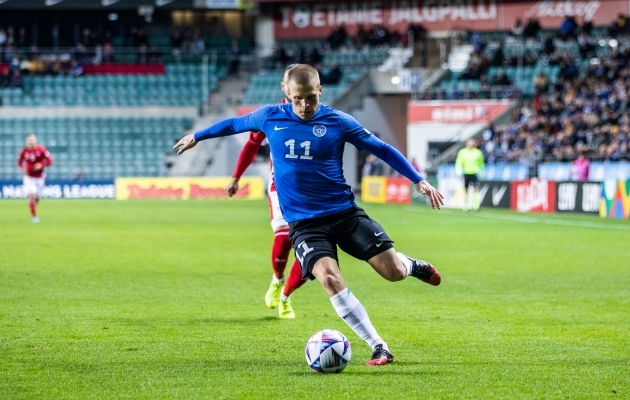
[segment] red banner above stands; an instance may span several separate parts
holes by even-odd
[[[252,112],[262,106],[263,105],[247,105],[245,106],[241,106],[237,107],[237,115],[240,116],[245,115]]]
[[[556,212],[556,182],[533,178],[523,181],[513,181],[511,187],[511,209],[521,212]]]
[[[408,106],[408,123],[442,123],[446,124],[481,123],[490,122],[498,117],[510,108],[510,101],[497,101],[485,100],[483,101],[428,101],[410,102]]]
[[[526,1],[522,2],[498,0],[411,0],[379,1],[362,0],[347,2],[287,2],[275,5],[274,28],[276,39],[315,38],[325,37],[338,26],[345,26],[348,34],[354,35],[359,25],[368,28],[375,25],[383,25],[392,31],[405,32],[409,24],[422,24],[427,31],[448,31],[454,28],[483,31],[490,30],[508,30],[513,28],[517,17],[524,21],[529,17],[538,18],[543,28],[558,28],[565,15],[574,14],[580,25],[584,19],[591,19],[595,25],[609,25],[618,13],[627,14],[629,9],[628,0],[564,0]]]
[[[140,75],[147,74],[165,74],[165,66],[162,64],[101,64],[97,65],[87,64],[82,66],[84,75],[105,74],[136,74]]]

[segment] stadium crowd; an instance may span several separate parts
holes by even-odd
[[[511,123],[505,125],[491,126],[484,132],[481,146],[488,163],[505,162],[518,162],[531,165],[536,162],[545,161],[572,161],[581,153],[593,160],[611,161],[630,160],[628,144],[630,137],[630,48],[621,51],[617,49],[608,57],[595,64],[591,64],[583,72],[573,68],[562,69],[556,83],[538,82],[536,94],[533,99],[524,101],[524,105],[515,111]]]
[[[114,45],[115,40],[111,31],[107,30],[100,36],[96,31],[85,28],[81,31],[78,41],[73,47],[56,49],[52,51],[48,49],[43,51],[28,37],[26,29],[22,27],[15,29],[10,26],[5,28],[0,26],[0,87],[22,87],[22,76],[27,75],[79,75],[83,72],[81,65],[109,63],[116,62],[117,54],[131,54],[136,56],[132,62],[140,64],[151,64],[163,62],[163,49],[154,44],[141,27],[132,26],[118,47]],[[170,37],[170,50],[174,56],[179,56],[183,52],[188,52],[194,54],[202,54],[205,49],[205,37],[199,29],[180,29],[172,27]]]

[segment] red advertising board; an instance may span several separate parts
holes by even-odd
[[[459,124],[466,123],[480,123],[489,122],[495,119],[508,110],[511,104],[507,101],[421,101],[417,102],[410,102],[408,106],[408,123],[455,123]]]
[[[541,26],[545,28],[558,28],[565,15],[575,15],[580,25],[584,19],[591,19],[595,25],[608,25],[620,13],[627,14],[629,9],[628,0],[552,0],[519,2],[506,0],[405,0],[383,1],[360,0],[356,1],[318,1],[286,2],[275,4],[274,29],[276,39],[315,38],[325,37],[338,26],[345,26],[348,33],[353,36],[360,25],[366,28],[376,25],[383,25],[392,31],[405,32],[409,24],[421,24],[429,31],[446,31],[456,28],[481,31],[488,30],[508,30],[513,27],[517,18],[524,20],[531,16],[539,19]]]
[[[409,180],[405,178],[387,178],[386,183],[386,203],[407,204],[411,204],[411,188]]]
[[[511,185],[511,209],[521,212],[555,212],[556,208],[556,182],[534,178],[522,181],[513,181]]]

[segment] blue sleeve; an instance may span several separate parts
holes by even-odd
[[[368,151],[384,161],[395,170],[410,180],[414,183],[420,183],[423,179],[403,155],[395,148],[379,139],[361,125],[352,116],[339,112],[339,119],[344,135],[345,140],[360,149],[364,149]]]
[[[263,126],[270,108],[274,106],[264,106],[246,115],[239,117],[229,118],[218,122],[203,130],[199,131],[194,134],[195,141],[199,141],[214,138],[222,137],[250,131],[263,131]]]

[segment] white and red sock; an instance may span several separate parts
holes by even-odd
[[[290,271],[290,273],[281,295],[281,300],[284,301],[297,289],[306,283],[306,279],[302,279],[302,272],[298,260],[295,260]]]
[[[278,280],[282,280],[284,276],[284,272],[286,268],[287,261],[291,248],[291,241],[288,236],[289,232],[289,229],[280,229],[274,232],[275,235],[272,250],[271,258],[274,275]]]

